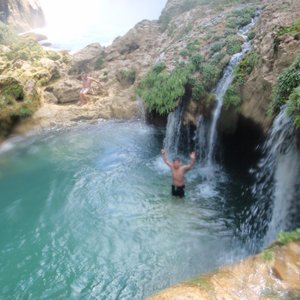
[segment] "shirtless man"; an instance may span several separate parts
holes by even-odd
[[[168,161],[166,155],[166,151],[164,147],[161,151],[163,160],[170,168],[172,172],[172,195],[175,196],[184,197],[184,191],[185,185],[184,178],[185,172],[191,168],[194,164],[196,159],[196,155],[195,152],[190,153],[191,162],[185,165],[181,165],[180,159],[179,158],[175,158],[172,162]]]
[[[82,76],[83,87],[82,88],[80,91],[80,100],[79,105],[83,105],[87,103],[87,99],[86,95],[89,91],[91,87],[91,85],[93,81],[99,83],[97,84],[101,84],[101,83],[93,78],[88,76],[87,74],[83,73]]]

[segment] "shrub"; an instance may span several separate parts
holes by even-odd
[[[255,32],[254,31],[250,31],[247,35],[247,36],[249,40],[253,40],[255,37]]]
[[[240,39],[237,37],[231,37],[226,39],[226,52],[230,55],[232,55],[241,51],[241,47],[242,43]]]
[[[299,21],[294,24],[290,26],[285,27],[281,27],[277,32],[277,36],[282,36],[286,34],[295,35],[300,33],[300,21]]]
[[[274,112],[280,108],[283,104],[287,102],[290,96],[294,91],[295,88],[299,87],[300,83],[300,55],[298,55],[295,59],[293,63],[281,73],[277,80],[277,82],[273,90],[273,102],[272,100],[273,112]],[[290,98],[295,100],[296,96],[291,96],[293,98]],[[289,101],[292,103],[292,100]]]
[[[204,62],[204,58],[203,56],[199,54],[196,54],[192,56],[190,60],[191,60],[191,62],[193,65],[196,71],[200,71],[201,69],[202,63]]]
[[[229,108],[233,108],[238,109],[240,106],[242,102],[241,97],[238,95],[236,86],[235,85],[231,85],[226,92],[224,96],[223,106],[227,111]]]
[[[234,82],[240,84],[244,83],[245,78],[249,75],[250,75],[254,68],[257,63],[258,63],[259,59],[259,58],[256,52],[254,51],[250,51],[250,52],[245,55],[245,56],[237,66],[234,72],[234,77],[235,75]]]
[[[189,53],[188,50],[184,49],[185,50],[181,50],[179,54],[181,55],[179,56],[186,57],[190,54]]]
[[[293,241],[300,240],[300,228],[299,228],[294,231],[290,232],[280,232],[278,235],[278,241],[283,245],[285,245]]]
[[[298,88],[295,88],[289,97],[287,104],[287,112],[294,120],[294,122],[297,128],[300,128],[300,86],[296,87]]]
[[[226,37],[231,35],[235,35],[237,32],[237,30],[231,28],[227,28],[226,30],[225,28],[224,35]]]
[[[215,43],[210,47],[210,53],[213,53],[211,54],[218,52],[225,46],[225,42],[224,41],[220,41]]]
[[[199,80],[195,80],[192,84],[193,88],[192,86],[192,99],[196,100],[196,101],[201,99],[206,93],[204,85]]]
[[[253,7],[245,7],[247,8],[239,9],[238,9],[234,11],[228,16],[227,21],[227,26],[230,28],[236,28],[244,26],[250,23],[252,18],[254,17],[256,13],[256,9]]]
[[[118,72],[116,76],[118,81],[122,84],[126,85],[128,84],[130,85],[134,83],[135,81],[136,75],[136,71],[132,69],[123,69]]]
[[[214,65],[208,62],[204,64],[203,63],[202,72],[203,79],[204,85],[205,85],[207,90],[210,90],[217,82],[217,81],[219,78],[222,70],[220,70]]]
[[[144,100],[147,107],[150,111],[155,111],[162,115],[169,112],[174,109],[176,105],[176,101],[184,95],[185,91],[185,86],[192,71],[192,65],[178,66],[169,74],[165,69],[165,64],[158,64],[153,67],[146,75],[142,80],[137,90],[137,94]]]
[[[100,56],[99,56],[95,62],[95,70],[100,70],[103,66],[104,60],[102,55]]]

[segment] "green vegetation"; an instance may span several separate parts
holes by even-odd
[[[289,115],[293,118],[296,127],[300,128],[300,95],[299,91],[300,87],[300,55],[298,55],[290,66],[283,71],[279,76],[276,84],[273,90],[272,111],[273,114],[277,112],[283,104],[287,103],[288,107],[288,111]]]
[[[125,85],[131,85],[135,82],[136,76],[136,71],[132,69],[123,69],[119,71],[116,76],[118,81],[122,84]]]
[[[210,48],[210,53],[213,54],[220,51],[225,45],[225,41],[217,41],[219,42],[215,42]]]
[[[154,66],[146,75],[142,80],[137,91],[138,95],[144,100],[149,110],[158,112],[160,114],[168,113],[175,108],[177,100],[184,95],[185,91],[185,86],[188,81],[188,77],[191,72],[191,65],[180,65],[174,68],[171,72],[167,72],[164,64],[161,63]]]
[[[281,27],[277,32],[277,36],[282,36],[286,34],[293,35],[300,34],[300,21],[299,21],[294,24],[290,26],[286,27]]]
[[[95,70],[99,70],[103,67],[104,59],[102,55],[98,57],[95,63]]]
[[[227,18],[227,27],[232,28],[238,28],[246,25],[251,22],[251,19],[255,16],[256,12],[256,9],[253,7],[245,7],[247,8],[239,9],[238,9],[232,12]]]
[[[285,245],[293,241],[300,240],[300,228],[299,228],[294,231],[288,232],[281,232],[279,233],[277,238],[280,243],[280,244]]]
[[[36,109],[38,105],[38,100],[33,94],[31,98],[26,97],[22,86],[20,82],[15,79],[11,77],[6,77],[1,79],[0,86],[0,136],[6,136],[10,131],[13,125],[20,120],[25,118],[31,116]]]
[[[226,40],[226,52],[230,55],[232,55],[241,51],[242,42],[238,37],[234,36],[232,37],[228,37]]]
[[[272,261],[274,253],[273,252],[272,248],[266,248],[268,249],[264,249],[262,252],[262,257],[265,262],[268,262]]]
[[[226,92],[224,99],[223,105],[225,109],[233,108],[237,110],[239,109],[242,103],[242,100],[240,96],[240,89],[241,87],[244,83],[246,78],[250,75],[253,70],[255,65],[259,62],[259,58],[256,52],[252,51],[248,53],[247,54],[236,67],[234,71],[234,77],[233,81],[231,85]]]
[[[227,90],[225,96],[224,94],[223,106],[225,109],[226,110],[230,109],[228,108],[233,108],[237,110],[239,109],[242,102],[242,100],[239,93],[238,94],[238,89],[236,85],[231,85],[229,89]]]

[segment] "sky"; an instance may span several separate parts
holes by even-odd
[[[81,1],[67,0],[40,0],[45,14],[47,26],[44,30],[50,41],[52,40],[56,46],[64,48],[79,48],[92,42],[100,42],[103,46],[108,45],[117,37],[123,35],[137,23],[144,19],[154,20],[159,18],[161,12],[168,0],[85,0]],[[70,51],[75,49],[66,49]]]

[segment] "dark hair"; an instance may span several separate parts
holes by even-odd
[[[173,157],[173,162],[176,161],[180,161],[180,158],[179,157],[175,157],[174,159]]]

